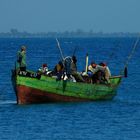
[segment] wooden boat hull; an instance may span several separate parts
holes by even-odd
[[[30,104],[39,103],[60,102],[69,102],[86,101],[95,101],[98,99],[94,99],[82,98],[69,96],[56,94],[55,93],[51,93],[44,91],[43,91],[29,87],[23,86],[17,86],[17,103],[20,104]],[[116,95],[112,94],[107,94],[109,95],[105,95],[99,98],[98,100],[107,100],[111,99]]]
[[[117,92],[117,88],[121,80],[121,78],[119,77],[114,78],[116,79],[112,79],[112,84],[110,85],[93,84],[85,83],[80,83],[78,82],[76,83],[68,81],[60,80],[62,81],[56,81],[56,79],[54,78],[43,76],[39,79],[31,77],[27,77],[22,75],[17,75],[13,74],[12,79],[13,85],[16,93],[17,99],[17,104],[29,104],[55,102],[66,102],[85,101],[90,101],[105,100],[109,100],[113,98],[116,94]]]

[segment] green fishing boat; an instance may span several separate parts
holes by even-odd
[[[122,77],[123,76],[116,76],[110,77],[110,83],[108,84],[98,84],[79,82],[74,82],[67,80],[56,80],[56,77],[51,77],[44,75],[38,75],[37,73],[33,72],[23,71],[18,74],[17,75],[15,71],[12,71],[12,81],[16,94],[17,100],[17,104],[27,104],[38,103],[57,102],[65,102],[84,101],[90,101],[105,100],[109,100],[113,98],[117,93],[117,89],[121,81]]]
[[[16,94],[17,100],[17,104],[28,104],[37,103],[58,102],[64,102],[85,101],[91,101],[106,100],[110,100],[117,95],[117,90],[120,84],[123,77],[127,77],[127,66],[129,61],[134,53],[135,50],[138,45],[139,39],[138,39],[134,45],[134,46],[130,54],[127,58],[124,68],[124,73],[120,75],[114,76],[109,77],[109,82],[99,83],[93,83],[89,80],[82,82],[75,82],[68,79],[61,78],[60,80],[57,80],[57,78],[52,76],[42,74],[30,71],[20,71],[17,73],[16,67],[12,72],[12,81],[14,89]],[[71,57],[68,57],[64,58],[60,45],[57,39],[56,39],[61,56],[62,60],[66,63],[69,58],[71,59]],[[88,59],[88,55],[87,53],[86,60],[86,66],[85,71],[87,74]]]
[[[93,76],[91,80],[90,78],[91,78],[88,74],[88,53],[86,56],[86,64],[85,71],[86,75],[81,75],[83,80],[80,83],[75,76],[76,82],[71,80],[69,79],[71,78],[65,79],[64,76],[66,72],[67,77],[72,76],[72,65],[76,59],[76,57],[70,57],[68,56],[64,58],[60,45],[58,40],[56,38],[58,48],[60,52],[64,67],[63,74],[59,80],[58,81],[58,77],[52,75],[48,75],[40,73],[27,70],[21,70],[17,72],[17,68],[15,68],[12,72],[12,81],[14,89],[16,94],[17,100],[17,104],[28,104],[37,103],[58,102],[64,102],[85,101],[90,101],[105,100],[109,100],[113,99],[114,96],[116,96],[118,87],[120,85],[122,77],[124,77],[123,75],[113,76],[110,75],[107,80],[107,82],[100,83],[92,82],[94,81]],[[125,67],[125,71],[124,75],[126,76],[127,72],[127,70]]]

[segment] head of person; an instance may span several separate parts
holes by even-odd
[[[58,63],[61,68],[65,67],[64,66],[62,61],[59,61]]]
[[[22,45],[24,46],[21,46],[21,51],[26,51],[26,46]]]
[[[43,64],[42,66],[43,68],[47,67],[47,64]]]
[[[93,60],[91,63],[91,65],[94,69],[97,65]]]
[[[72,56],[72,59],[75,64],[77,61],[76,56]]]
[[[102,62],[98,65],[105,67],[108,65],[104,62]]]
[[[62,61],[59,61],[58,63],[59,65],[63,65]]]

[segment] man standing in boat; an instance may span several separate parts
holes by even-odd
[[[17,70],[20,71],[18,70],[22,71],[26,71],[26,46],[21,46],[21,50],[19,52],[18,50],[17,59]]]

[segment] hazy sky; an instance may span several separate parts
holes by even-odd
[[[11,28],[15,28],[19,30],[19,31],[36,32],[59,31],[63,31],[67,30],[70,31],[78,29],[83,29],[84,31],[88,31],[91,29],[96,32],[102,31],[103,32],[140,32],[140,0],[0,0],[0,32],[8,32]]]

